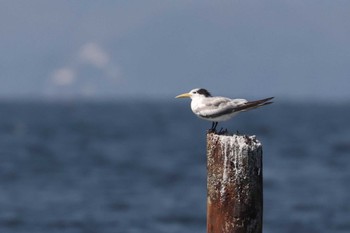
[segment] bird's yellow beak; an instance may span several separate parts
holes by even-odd
[[[183,93],[185,94],[181,94],[175,97],[176,98],[187,98],[191,97],[191,94],[189,93]]]

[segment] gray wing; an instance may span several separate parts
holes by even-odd
[[[225,114],[229,114],[231,113],[245,111],[263,106],[274,102],[269,101],[274,98],[274,97],[253,101],[248,101],[244,99],[231,99],[223,97],[213,97],[205,103],[205,105],[201,108],[199,110],[201,116],[211,118],[215,118]]]
[[[248,102],[247,100],[243,99],[231,99],[223,97],[214,97],[206,99],[206,101],[202,106],[197,109],[197,111],[201,116],[210,118],[214,118],[222,115],[231,113],[236,112],[236,109]]]

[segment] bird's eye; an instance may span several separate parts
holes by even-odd
[[[197,94],[197,91],[194,91],[194,94]]]

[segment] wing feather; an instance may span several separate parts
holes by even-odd
[[[216,118],[226,114],[231,114],[237,112],[245,111],[273,103],[269,100],[273,99],[273,97],[268,98],[254,101],[248,101],[245,99],[231,99],[223,97],[210,97],[205,99],[205,101],[200,106],[196,106],[195,111],[199,116],[206,118]]]
[[[198,106],[196,110],[199,115],[203,117],[210,118],[215,118],[224,114],[229,114],[235,112],[235,109],[239,106],[247,102],[247,100],[243,99],[235,99],[233,100],[228,98],[222,97],[213,97],[209,98],[206,98],[206,101],[200,106]]]

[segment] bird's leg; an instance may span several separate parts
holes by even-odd
[[[210,133],[214,132],[213,131],[214,126],[214,122],[212,122],[211,128],[207,131]]]
[[[213,133],[216,132],[216,129],[218,122],[212,122],[212,125],[210,129],[209,128],[209,132]]]
[[[214,124],[214,128],[213,129],[215,133],[216,130],[216,125],[217,127],[219,122],[215,121]]]
[[[215,132],[216,132],[216,128],[218,124],[218,122],[213,122],[212,131]]]

